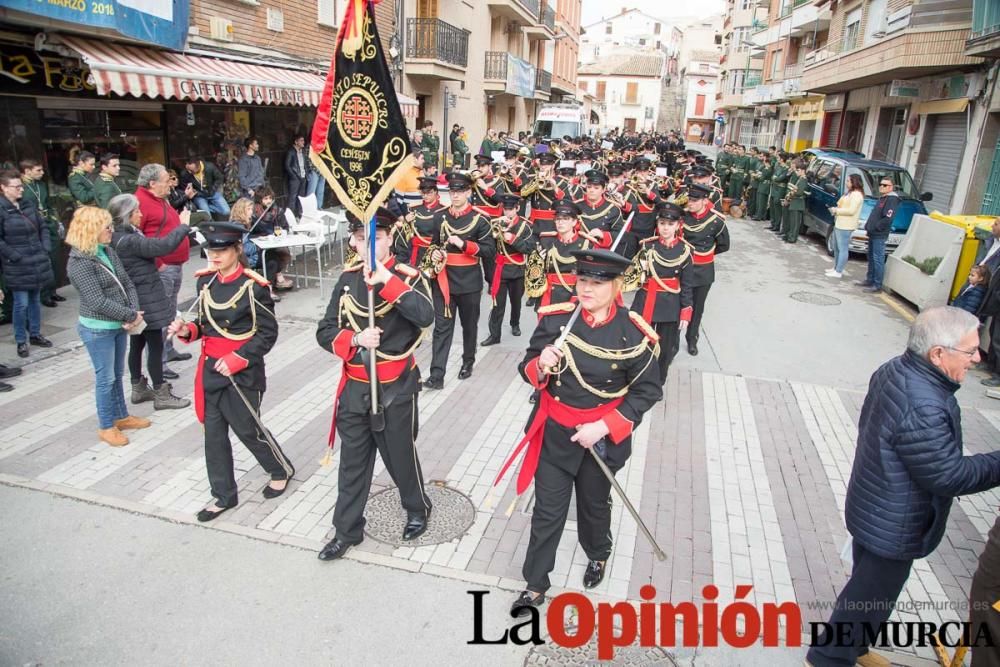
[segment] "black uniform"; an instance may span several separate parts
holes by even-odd
[[[610,248],[621,229],[624,223],[621,209],[613,203],[602,197],[595,205],[591,205],[586,198],[575,202],[581,212],[579,219],[583,231],[589,234],[594,230],[603,232],[603,238],[601,243],[597,244],[599,248]]]
[[[530,205],[529,218],[536,235],[546,232],[554,231],[554,207],[561,200],[570,198],[570,193],[559,184],[559,179],[553,172],[553,177],[556,181],[556,189],[549,189],[546,182],[538,183],[533,175],[526,179],[526,184],[521,191],[521,196],[526,198]]]
[[[440,381],[444,378],[448,356],[454,333],[455,315],[461,320],[463,340],[463,368],[471,369],[475,359],[481,293],[484,281],[481,260],[495,257],[496,248],[488,220],[469,205],[456,216],[449,207],[438,215],[434,242],[447,250],[447,266],[432,285],[435,316],[432,362],[429,379]],[[467,242],[462,250],[447,243],[447,238],[453,234]]]
[[[656,238],[647,239],[642,250],[642,262],[644,269],[644,283],[636,295],[631,309],[642,316],[645,321],[651,324],[659,337],[660,351],[658,360],[661,382],[665,383],[669,366],[679,350],[679,325],[682,321],[690,323],[692,315],[693,293],[692,283],[694,270],[690,246],[678,237],[668,244]]]
[[[446,209],[438,199],[436,204],[429,207],[423,203],[410,210],[414,218],[411,234],[396,234],[394,242],[394,253],[398,262],[417,268],[421,266],[428,248],[433,242],[435,232],[440,223],[437,217]]]
[[[503,214],[500,204],[500,200],[507,192],[506,184],[498,175],[489,180],[483,177],[476,180],[473,184],[471,195],[469,202],[482,214],[488,219],[498,217]],[[484,256],[481,258],[483,275],[487,283],[491,284],[495,268],[495,261],[494,256]]]
[[[428,284],[419,272],[393,259],[387,264],[394,277],[387,283],[372,290],[376,326],[382,330],[377,356],[379,384],[378,398],[385,417],[385,430],[372,431],[368,349],[350,345],[354,334],[368,328],[368,296],[362,265],[344,271],[334,289],[325,316],[318,325],[316,337],[319,346],[343,360],[343,373],[334,412],[335,427],[341,438],[341,455],[338,474],[338,497],[333,517],[337,540],[351,546],[362,541],[365,522],[363,514],[370,490],[376,451],[399,490],[403,508],[410,514],[428,514],[432,504],[424,492],[424,481],[414,444],[418,429],[418,395],[421,377],[412,353],[422,338],[422,330],[435,320]]]
[[[501,337],[501,330],[508,297],[511,304],[510,326],[519,330],[522,297],[524,293],[525,263],[527,254],[535,248],[535,240],[530,225],[517,215],[505,227],[502,239],[497,242],[495,272],[490,283],[493,306],[490,312],[489,323],[489,339],[498,342]]]
[[[715,278],[714,261],[715,256],[726,252],[730,245],[728,229],[722,216],[712,208],[708,208],[699,217],[685,211],[683,227],[683,238],[692,248],[693,271],[691,283],[693,290],[693,314],[686,335],[689,348],[696,350],[700,332],[700,325],[704,312],[707,295]],[[696,185],[691,188],[692,194],[694,189],[705,187]]]
[[[543,234],[540,240],[541,249],[543,253],[546,279],[546,290],[537,303],[539,307],[569,302],[575,293],[576,276],[573,272],[576,260],[571,253],[575,250],[590,249],[590,241],[576,233],[566,242],[562,241],[556,232],[549,232]]]
[[[202,348],[195,383],[195,412],[204,425],[206,465],[212,495],[217,499],[216,506],[225,508],[234,507],[238,501],[238,489],[234,474],[232,447],[229,437],[230,427],[273,480],[291,479],[294,467],[280,448],[270,444],[275,441],[262,432],[233,385],[237,385],[258,416],[266,387],[265,356],[273,347],[278,337],[278,324],[273,312],[274,307],[267,281],[257,274],[241,267],[233,276],[224,278],[210,269],[196,272],[199,298],[199,316],[179,337],[190,342],[201,338]],[[236,371],[231,380],[217,372],[214,367],[218,359],[224,359],[231,370]]]
[[[518,492],[523,491],[534,477],[537,498],[531,521],[531,534],[522,571],[528,590],[544,594],[549,587],[549,577],[575,489],[579,541],[590,561],[606,561],[611,554],[611,485],[589,453],[572,439],[577,425],[603,419],[611,431],[601,442],[604,460],[613,473],[624,466],[631,453],[631,435],[645,412],[663,396],[657,369],[655,333],[639,318],[612,304],[609,320],[596,327],[589,313],[581,312],[563,349],[566,355],[562,372],[556,377],[542,376],[538,368],[538,357],[545,346],[553,344],[569,321],[576,304],[566,303],[540,309],[540,320],[519,370],[524,379],[542,392],[526,431],[531,440],[518,479]]]

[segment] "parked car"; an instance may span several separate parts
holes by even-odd
[[[889,178],[894,182],[896,191],[902,201],[894,220],[886,246],[886,253],[890,253],[898,246],[910,225],[913,215],[928,213],[923,203],[932,199],[932,193],[918,193],[910,174],[903,168],[894,164],[866,159],[856,152],[837,149],[807,149],[814,157],[806,171],[806,176],[810,186],[804,223],[806,232],[815,232],[825,239],[828,252],[833,255],[833,235],[834,217],[828,209],[835,206],[846,190],[848,177],[853,174],[860,174],[863,185],[865,198],[862,208],[859,227],[852,235],[849,248],[852,253],[867,254],[868,242],[865,224],[878,199],[878,185],[882,178]]]

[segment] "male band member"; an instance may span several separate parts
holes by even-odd
[[[652,164],[650,160],[644,157],[636,159],[633,163],[635,167],[635,175],[631,185],[626,185],[633,195],[629,204],[635,206],[633,219],[629,231],[626,235],[627,241],[623,239],[616,252],[630,259],[635,255],[639,248],[640,241],[655,235],[656,231],[656,212],[658,205],[664,202],[653,187],[654,176],[650,171]],[[630,213],[632,208],[623,210],[624,215]]]
[[[746,177],[747,183],[747,200],[745,204],[745,209],[748,215],[752,220],[755,215],[755,211],[757,198],[757,194],[761,176],[761,167],[760,152],[756,147],[750,149],[750,152],[747,158]]]
[[[320,560],[341,559],[350,547],[363,541],[365,520],[363,514],[370,490],[376,450],[399,491],[407,517],[402,540],[413,540],[425,532],[432,505],[424,490],[424,478],[413,442],[417,435],[418,398],[420,373],[412,354],[422,338],[423,329],[434,321],[427,280],[414,268],[396,261],[391,252],[391,231],[395,216],[383,207],[375,215],[375,263],[372,267],[365,243],[364,223],[348,212],[351,228],[350,244],[363,260],[341,274],[323,319],[318,325],[316,337],[319,346],[342,359],[343,369],[334,409],[334,428],[340,435],[342,448],[338,474],[338,496],[332,520],[337,534],[318,554]],[[370,354],[376,355],[376,372],[378,380],[378,400],[385,427],[381,430],[373,429],[370,390]],[[369,327],[369,306],[375,309],[375,327]]]
[[[480,299],[484,281],[481,260],[494,257],[496,249],[489,222],[486,217],[474,210],[469,201],[472,183],[466,174],[452,173],[447,177],[452,206],[438,214],[438,227],[433,241],[445,250],[435,250],[435,262],[444,262],[445,268],[436,278],[433,288],[435,315],[432,362],[430,376],[423,386],[428,389],[442,389],[448,356],[453,337],[456,316],[461,320],[463,341],[463,357],[458,379],[465,379],[471,376],[476,352],[478,322],[480,313]]]
[[[771,188],[769,196],[769,207],[770,223],[769,230],[777,234],[781,233],[784,210],[782,203],[787,191],[787,186],[791,171],[787,163],[789,155],[780,151],[776,156],[776,163],[773,170]]]
[[[496,255],[495,272],[490,282],[493,305],[489,319],[489,337],[480,343],[483,347],[498,344],[501,339],[501,328],[509,295],[511,306],[510,324],[513,336],[521,336],[521,331],[519,326],[524,284],[526,255],[534,248],[535,242],[530,225],[517,214],[521,199],[516,195],[503,195],[500,199],[504,215],[492,221],[497,248]]]
[[[432,244],[437,227],[437,215],[446,208],[441,202],[437,188],[437,179],[424,177],[419,179],[419,190],[422,202],[406,214],[405,225],[410,227],[398,226],[394,241],[394,252],[398,261],[419,269],[422,264],[428,247]]]
[[[516,482],[518,494],[524,491],[534,478],[536,502],[531,521],[531,534],[522,570],[527,585],[510,610],[515,617],[543,603],[574,490],[579,541],[589,560],[582,582],[589,589],[601,583],[611,551],[611,484],[588,449],[594,448],[613,473],[621,469],[631,454],[631,435],[646,411],[663,397],[656,363],[657,335],[641,317],[615,305],[629,260],[607,250],[575,250],[578,300],[582,310],[562,351],[553,345],[570,322],[576,303],[556,304],[539,310],[540,319],[519,369],[524,379],[541,393],[525,436],[501,471],[498,479],[523,448],[527,448]]]
[[[581,230],[587,235],[598,234],[601,241],[594,243],[597,247],[605,249],[610,248],[623,224],[622,210],[615,204],[605,197],[606,190],[609,180],[608,176],[595,170],[591,170],[584,175],[585,187],[585,197],[576,203],[581,212],[579,217]],[[615,167],[609,165],[609,173],[617,171]]]
[[[761,168],[759,169],[760,177],[758,184],[756,205],[751,218],[757,221],[764,219],[769,218],[769,198],[773,175],[773,169],[771,165],[771,156],[766,153],[762,153],[760,157]]]
[[[95,204],[94,184],[89,175],[94,171],[96,159],[93,153],[86,151],[80,151],[77,156],[76,163],[67,180],[68,187],[76,203],[76,206]]]
[[[547,152],[539,155],[538,160],[538,169],[534,176],[527,178],[525,184],[520,193],[522,197],[528,199],[531,209],[529,217],[536,235],[541,233],[554,231],[553,218],[553,210],[555,203],[569,196],[558,184],[554,170],[558,160],[553,153]]]
[[[714,175],[711,167],[705,166],[695,166],[690,173],[690,182],[701,185],[707,188],[712,192],[709,198],[714,209],[718,212],[722,211],[721,201],[723,193],[720,188],[713,186]]]
[[[806,175],[807,163],[801,159],[795,159],[792,164],[792,172],[789,177],[787,190],[783,201],[786,203],[782,229],[785,243],[796,243],[799,236],[806,208],[806,202],[809,191],[809,185]]]
[[[98,177],[94,182],[93,188],[96,206],[106,209],[111,199],[122,192],[116,180],[120,172],[120,160],[118,155],[113,153],[107,153],[102,155],[99,162],[100,170]]]
[[[498,199],[507,192],[506,183],[493,171],[493,159],[490,155],[480,154],[475,156],[476,168],[471,173],[473,187],[470,202],[475,209],[489,220],[499,217],[503,213]],[[490,285],[495,270],[494,257],[485,257],[481,259],[486,282]]]
[[[691,321],[686,333],[689,354],[695,357],[698,353],[697,343],[699,339],[701,322],[708,293],[715,278],[714,260],[716,255],[726,252],[730,246],[728,229],[722,216],[714,210],[709,199],[711,191],[702,185],[692,184],[688,189],[688,199],[683,227],[683,238],[692,248],[694,269],[691,284],[693,291],[693,311]]]
[[[206,466],[214,503],[197,512],[199,522],[211,521],[238,504],[238,488],[234,474],[232,446],[228,435],[231,428],[272,479],[262,492],[265,498],[272,499],[283,495],[294,474],[294,467],[269,433],[264,433],[259,421],[266,382],[265,356],[277,341],[278,327],[268,281],[244,266],[246,259],[241,245],[245,230],[241,225],[229,223],[209,223],[198,228],[206,239],[209,268],[196,272],[198,295],[198,320],[189,323],[177,318],[168,328],[168,334],[189,343],[201,339],[202,347],[195,382],[194,399],[196,414],[204,426]]]
[[[748,158],[745,156],[743,146],[737,145],[734,150],[734,155],[730,164],[730,175],[729,182],[728,197],[733,200],[734,204],[743,198],[743,192],[748,164]]]
[[[729,174],[733,156],[731,152],[730,144],[726,142],[718,156],[716,162],[716,166],[720,181],[720,187],[725,191],[728,185]]]
[[[681,239],[680,230],[683,213],[682,208],[670,203],[663,203],[657,210],[657,235],[644,240],[641,261],[643,265],[644,282],[636,296],[631,309],[642,316],[645,321],[652,325],[659,337],[660,349],[658,360],[661,382],[665,384],[669,367],[679,349],[680,333],[686,330],[692,316],[693,292],[691,285],[694,271],[690,246]]]
[[[556,169],[557,179],[557,186],[566,193],[566,199],[575,200],[582,198],[585,194],[579,184],[579,179],[577,175],[577,168],[570,163],[564,166],[560,166]]]
[[[23,187],[23,200],[32,203],[46,224],[50,238],[51,248],[49,255],[55,280],[42,288],[40,300],[45,307],[55,307],[58,302],[62,302],[67,299],[57,293],[56,289],[66,281],[63,257],[63,245],[61,241],[65,234],[65,228],[58,219],[54,210],[50,207],[48,186],[44,179],[45,172],[42,164],[38,160],[27,158],[19,162]]]

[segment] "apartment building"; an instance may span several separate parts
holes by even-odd
[[[614,55],[602,56],[597,62],[579,65],[578,76],[580,89],[586,93],[594,96],[598,104],[603,104],[601,111],[595,111],[597,118],[594,128],[603,132],[616,128],[623,130],[648,131],[656,130],[663,93],[663,82],[666,71],[667,59],[665,53],[653,51],[617,51]]]
[[[666,74],[675,75],[678,71],[677,60],[683,35],[679,28],[670,24],[666,21],[636,9],[623,8],[616,13],[584,27],[580,43],[580,63],[590,63],[619,51],[655,50],[664,52],[668,59]]]
[[[701,143],[703,133],[706,139],[715,132],[715,102],[719,68],[717,52],[713,49],[708,51],[692,51],[688,62],[682,73],[683,84],[685,91],[685,112],[683,122],[685,140],[691,143]]]
[[[727,0],[721,35],[720,77],[716,100],[717,115],[721,118],[716,134],[728,141],[737,141],[743,144],[769,144],[774,138],[776,127],[763,113],[770,113],[765,110],[757,110],[744,99],[744,92],[755,88],[761,83],[764,50],[756,46],[750,39],[754,29],[766,15],[767,9],[762,6],[764,0]]]

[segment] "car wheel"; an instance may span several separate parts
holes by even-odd
[[[835,240],[833,228],[832,228],[827,231],[826,236],[826,248],[828,255],[833,256],[835,255]]]

